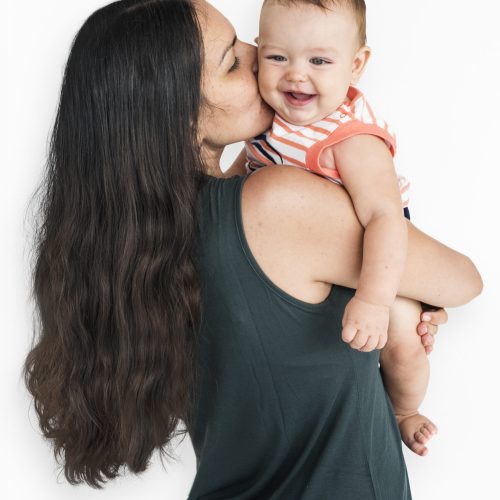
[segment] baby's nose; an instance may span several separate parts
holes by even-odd
[[[303,72],[294,69],[290,69],[286,74],[285,77],[287,81],[294,82],[303,82],[307,81],[307,75]]]

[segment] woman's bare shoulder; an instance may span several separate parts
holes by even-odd
[[[250,247],[257,261],[272,281],[292,295],[309,302],[319,302],[328,295],[330,283],[352,285],[356,277],[352,270],[358,268],[361,257],[360,247],[361,228],[357,219],[349,196],[342,187],[303,169],[286,166],[272,166],[259,169],[246,179],[242,194],[242,213],[245,232]],[[331,251],[343,227],[351,229],[345,233],[342,247],[350,250],[342,255],[343,266],[330,264],[330,273],[336,280],[326,280],[325,262],[331,261],[330,256],[341,250]]]
[[[245,182],[245,188],[250,196],[258,196],[260,201],[264,201],[266,196],[270,195],[274,198],[277,196],[297,196],[301,197],[307,193],[324,190],[325,186],[325,179],[302,168],[285,165],[274,165],[261,168],[251,174]]]
[[[335,225],[335,217],[352,218],[345,223],[359,224],[349,195],[344,188],[320,176],[301,168],[289,166],[269,166],[260,169],[249,176],[245,183],[243,190],[244,210],[252,217],[260,216],[282,228],[289,226],[295,228],[304,225],[317,234],[328,233],[328,226]]]

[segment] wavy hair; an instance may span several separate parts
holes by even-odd
[[[175,431],[180,421],[190,419],[195,405],[193,389],[197,378],[196,361],[197,332],[200,320],[200,284],[196,269],[197,197],[206,175],[197,142],[197,126],[201,104],[202,37],[194,5],[188,0],[122,0],[99,9],[87,19],[73,40],[65,71],[44,174],[34,196],[40,196],[35,219],[31,296],[35,303],[35,325],[32,344],[23,365],[24,382],[32,396],[42,434],[52,442],[55,460],[63,459],[64,473],[71,485],[84,482],[100,490],[107,479],[116,478],[122,466],[137,474],[147,469],[154,449],[170,458],[169,441],[188,430]]]

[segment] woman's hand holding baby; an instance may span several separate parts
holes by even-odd
[[[434,337],[438,331],[438,326],[445,324],[448,320],[448,315],[445,309],[424,310],[421,315],[421,321],[417,326],[417,333],[420,335],[422,344],[424,347],[427,354],[433,351]]]
[[[342,324],[343,328],[342,333],[342,339],[353,348],[365,352],[369,352],[375,349],[382,349],[385,345],[387,341],[390,307],[386,305],[371,304],[355,296],[349,302],[345,309]]]

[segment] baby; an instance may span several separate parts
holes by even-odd
[[[353,347],[364,352],[381,349],[380,362],[383,379],[393,405],[403,441],[411,450],[420,455],[427,454],[426,442],[437,432],[436,426],[418,411],[427,387],[429,372],[427,356],[416,330],[422,309],[417,301],[396,296],[406,259],[407,245],[408,192],[409,184],[405,178],[396,174],[392,158],[396,150],[396,141],[387,124],[377,117],[361,92],[353,86],[358,82],[371,53],[366,44],[366,9],[364,0],[265,0],[261,13],[258,43],[259,86],[262,97],[276,112],[271,129],[246,144],[247,171],[253,171],[265,165],[286,164],[309,170],[343,186],[349,192],[359,220],[365,228],[363,260],[357,291],[344,311],[342,339]]]

